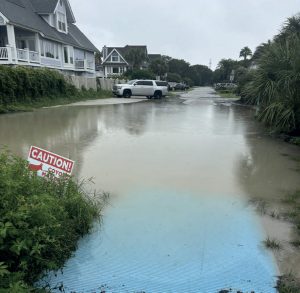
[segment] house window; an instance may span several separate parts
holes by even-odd
[[[73,64],[74,62],[74,51],[73,47],[69,46],[64,46],[64,63],[69,64]]]
[[[63,13],[59,12],[57,12],[57,16],[58,28],[59,31],[66,32],[66,17]]]
[[[117,52],[113,52],[111,56],[111,61],[114,62],[119,62],[119,56]]]
[[[113,74],[119,74],[119,68],[118,67],[114,67],[113,70]]]
[[[70,63],[68,62],[69,58],[68,55],[69,57],[68,52],[68,47],[65,46],[64,49],[64,62],[66,63]]]
[[[41,56],[49,58],[58,59],[59,59],[59,55],[58,44],[49,41],[43,40],[40,41],[40,46]]]

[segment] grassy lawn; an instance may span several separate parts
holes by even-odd
[[[236,95],[236,94],[229,90],[218,90],[216,91],[218,95],[219,95],[223,98],[234,99],[239,99],[240,97]]]
[[[38,101],[33,101],[22,103],[14,103],[7,105],[0,105],[0,114],[19,112],[28,112],[38,108],[55,106],[58,105],[64,105],[76,102],[89,100],[96,99],[100,99],[111,98],[112,96],[111,92],[109,91],[100,90],[96,91],[92,90],[82,90],[73,95],[62,95],[53,97],[45,97]]]

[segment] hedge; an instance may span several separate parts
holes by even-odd
[[[37,102],[41,100],[45,97],[53,99],[59,96],[73,95],[77,93],[76,87],[66,82],[62,74],[54,70],[46,69],[36,69],[20,66],[16,67],[0,66],[0,105],[5,106],[13,104],[25,104]]]

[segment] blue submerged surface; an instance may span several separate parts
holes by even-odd
[[[148,293],[173,292],[204,292],[213,293],[225,289],[241,290],[243,292],[268,293],[277,292],[274,288],[276,282],[277,268],[271,253],[264,248],[262,242],[266,238],[255,214],[241,198],[228,195],[198,194],[154,190],[152,191],[137,191],[119,196],[106,209],[102,225],[96,223],[95,231],[80,242],[79,247],[74,256],[67,262],[63,272],[51,272],[39,285],[49,283],[52,288],[63,284],[65,292],[144,292]],[[52,292],[60,292],[57,288]]]

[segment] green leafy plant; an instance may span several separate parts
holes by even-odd
[[[257,68],[252,74],[250,79],[244,87],[242,93],[248,103],[257,105],[259,111],[258,118],[274,130],[280,132],[291,132],[300,128],[300,58],[299,54],[300,46],[300,14],[288,20],[279,35],[275,36],[273,41],[258,48],[259,53],[255,54],[256,58],[255,61]]]
[[[84,183],[79,183],[69,177],[58,179],[50,176],[46,178],[37,177],[35,173],[28,170],[27,162],[6,152],[0,152],[0,282],[0,291],[6,289],[10,292],[24,292],[48,270],[56,270],[63,266],[64,262],[70,257],[77,246],[77,241],[91,230],[95,219],[100,219],[100,214],[103,204],[102,197],[96,194],[87,194]]]
[[[29,111],[35,108],[60,104],[67,104],[76,101],[90,99],[106,98],[112,96],[111,92],[100,90],[78,90],[73,85],[66,81],[65,77],[57,71],[48,69],[35,69],[19,66],[15,68],[4,66],[0,66],[0,113],[14,112],[19,111]]]

